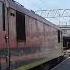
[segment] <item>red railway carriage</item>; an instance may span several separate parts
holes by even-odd
[[[7,56],[10,55],[10,59],[11,65],[10,63],[11,68],[15,68],[16,67],[14,67],[17,62],[17,68],[18,64],[19,64],[24,66],[32,63],[35,63],[28,68],[30,68],[36,66],[45,62],[47,62],[53,59],[58,58],[62,56],[63,56],[62,47],[62,39],[61,30],[55,25],[38,15],[33,12],[26,9],[21,5],[20,5],[15,2],[11,0],[0,0],[0,52],[1,60],[0,65],[1,63],[1,67],[3,70],[3,65],[4,65],[6,69],[7,64],[8,66],[7,62],[8,60]],[[5,62],[5,66],[4,64]]]

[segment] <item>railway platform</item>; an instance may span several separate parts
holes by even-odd
[[[67,58],[67,59],[62,62],[52,69],[50,70],[70,70],[70,57]]]

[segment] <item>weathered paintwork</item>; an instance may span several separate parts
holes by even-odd
[[[13,2],[9,2],[9,7],[5,6],[5,24],[6,28],[4,32],[3,29],[3,24],[2,13],[1,8],[2,8],[0,5],[0,50],[3,48],[7,48],[3,50],[9,50],[10,50],[11,59],[12,63],[14,58],[14,63],[16,60],[20,62],[21,61],[25,61],[26,59],[26,62],[32,60],[39,59],[44,58],[42,59],[47,59],[47,61],[51,60],[58,57],[63,56],[62,49],[62,44],[61,46],[62,41],[61,39],[59,44],[58,41],[58,30],[61,30],[58,27],[50,22],[39,16],[34,13],[33,13],[19,5]],[[17,24],[16,21],[16,12],[18,12],[18,11],[23,13],[24,15],[25,13],[25,28],[26,40],[20,41],[21,42],[17,41],[16,25]],[[4,53],[3,52],[3,51],[1,51],[3,54],[4,56],[6,52],[8,55],[7,51]],[[5,39],[5,36],[9,38]],[[17,59],[16,57],[17,55]],[[17,8],[18,7],[20,8]]]
[[[60,43],[61,45],[61,41],[59,44],[58,41],[58,29],[51,27],[51,26],[41,22],[28,16],[26,16],[26,40],[27,38],[26,42],[26,46],[29,47],[39,47],[39,49],[37,49],[36,53],[39,53],[40,55],[41,52],[46,54],[45,56],[43,53],[43,57],[46,56],[44,57],[49,57],[51,53],[52,53],[55,58],[55,55],[59,56],[63,54],[59,54],[62,53]],[[49,56],[47,56],[48,53]],[[33,49],[32,48],[32,50],[33,50]]]

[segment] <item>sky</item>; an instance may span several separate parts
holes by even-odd
[[[16,1],[23,5],[25,8],[34,10],[45,9],[55,9],[62,8],[60,9],[64,8],[62,9],[70,8],[70,0],[14,0]]]
[[[70,9],[70,0],[14,0],[20,3],[21,4],[26,8],[30,10],[33,10],[36,11],[36,10],[48,10],[48,9]],[[63,20],[62,18],[61,21],[63,25],[63,23],[62,20],[65,22],[64,24],[68,22],[70,24],[70,19],[69,20],[67,20],[68,18],[65,19]],[[59,20],[55,19],[49,20],[52,21],[53,23],[58,23],[59,24]],[[66,21],[65,21],[66,20]],[[56,21],[56,22],[55,21]],[[69,22],[68,21],[69,21]]]

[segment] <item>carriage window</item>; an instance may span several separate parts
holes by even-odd
[[[58,43],[60,43],[60,30],[58,30]]]
[[[2,19],[3,25],[3,29],[5,32],[5,9],[4,4],[0,2],[0,19]]]
[[[3,9],[2,7],[3,13],[3,31],[5,31],[5,8],[3,3]]]
[[[16,13],[16,27],[17,37],[17,41],[26,41],[26,37],[25,30],[25,15],[23,13],[17,12]]]

